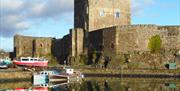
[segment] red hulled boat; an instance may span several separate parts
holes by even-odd
[[[33,66],[44,67],[48,66],[48,60],[47,60],[43,58],[39,58],[25,57],[21,57],[20,60],[13,60],[13,63],[17,65],[24,66]]]

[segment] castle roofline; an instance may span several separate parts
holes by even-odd
[[[49,38],[53,39],[55,37],[39,37],[33,36],[29,36],[17,34],[13,36],[15,37],[19,37],[17,36],[22,37],[35,38]]]

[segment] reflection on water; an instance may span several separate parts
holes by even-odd
[[[50,87],[52,88],[40,87],[33,87],[31,83],[32,82],[23,82],[17,83],[19,82],[9,83],[0,83],[0,90],[6,89],[7,90],[17,90],[17,88],[22,90],[22,88],[26,89],[46,91],[46,90],[53,91],[180,91],[180,81],[179,79],[175,80],[171,79],[131,79],[123,78],[125,79],[115,78],[85,78],[84,81],[78,82],[73,83],[53,84],[54,85]]]

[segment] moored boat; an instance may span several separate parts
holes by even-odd
[[[14,59],[13,62],[15,65],[26,66],[35,66],[44,67],[48,66],[48,60],[47,60],[43,58],[38,58],[26,57],[22,57],[18,60]]]
[[[3,69],[8,68],[8,66],[12,64],[12,62],[10,58],[6,58],[4,59],[0,59],[0,68]]]
[[[46,87],[36,87],[32,88],[17,88],[14,90],[7,90],[10,91],[48,91],[48,88]]]

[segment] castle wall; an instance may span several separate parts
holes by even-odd
[[[63,54],[63,41],[60,39],[54,39],[53,42],[52,47],[52,49],[53,57],[54,55],[59,62],[61,61],[60,58],[61,60],[63,56],[62,52]]]
[[[116,47],[116,43],[117,39],[116,41],[117,34],[116,36],[117,30],[116,32],[116,27],[111,27],[109,28],[105,28],[103,31],[103,51],[108,54],[115,53],[116,53],[117,45]]]
[[[83,29],[79,28],[75,28],[77,29],[72,29],[70,30],[70,34],[67,35],[60,39],[55,39],[53,40],[52,51],[53,55],[56,57],[59,62],[63,64],[65,59],[67,62],[70,58],[71,57],[75,57],[80,55],[83,54],[84,40],[84,34]]]
[[[97,50],[100,51],[102,50],[103,42],[103,38],[102,40],[103,36],[103,31],[102,30],[99,30],[95,31],[89,32],[89,51]]]
[[[14,38],[14,48],[15,54],[17,58],[20,57],[32,57],[45,55],[51,53],[51,50],[52,38],[38,37],[34,37],[26,36],[16,35]]]
[[[24,57],[33,56],[34,51],[32,50],[33,48],[33,39],[35,38],[27,36],[15,35],[14,40],[14,46],[15,54],[17,58],[23,56]]]
[[[165,46],[162,46],[166,49],[173,49],[180,50],[180,26],[159,26],[159,28],[158,26],[159,30],[164,30],[165,31],[163,35],[164,35],[162,39],[163,39],[164,43],[163,45]]]
[[[65,59],[66,61],[70,55],[71,51],[71,44],[70,40],[71,42],[71,38],[70,34],[65,36],[61,39],[57,39],[53,40],[53,44],[52,51],[53,54],[60,63],[63,64]]]
[[[74,28],[84,28],[82,29],[87,30],[87,25],[88,27],[87,23],[88,25],[88,13],[87,12],[88,0],[74,0]]]
[[[153,36],[156,35],[160,35],[160,36],[162,40],[162,48],[166,49],[164,50],[174,49],[179,50],[179,37],[180,39],[179,32],[180,32],[179,27],[172,27],[164,28],[160,26],[152,25],[119,25],[121,26],[117,26],[101,29],[96,31],[90,32],[89,37],[90,35],[89,41],[90,39],[90,46],[93,45],[93,49],[99,50],[99,45],[101,45],[102,44],[104,52],[116,53],[117,54],[122,53],[126,53],[136,51],[144,52],[145,51],[150,51],[148,48],[149,39]]]
[[[157,28],[157,26],[153,25],[128,25],[126,26],[119,26],[116,28],[117,34],[117,39],[116,43],[117,47],[117,52],[119,53],[123,52],[125,53],[133,51],[149,51],[148,46],[149,38],[150,40],[151,36],[159,34]]]
[[[63,37],[62,41],[63,45],[62,43],[63,47],[62,49],[63,51],[62,50],[63,58],[67,60],[68,56],[70,56],[71,50],[71,36],[69,35],[67,35]]]
[[[45,55],[50,54],[51,54],[52,40],[51,38],[36,38],[36,40],[35,38],[33,42],[35,43],[33,43],[34,49],[34,56],[38,56],[36,57]]]
[[[131,21],[130,14],[130,0],[75,0],[75,9],[74,7],[75,13],[74,20],[75,28],[82,28],[90,32],[98,29],[109,27],[119,25],[129,25]]]
[[[74,29],[70,30],[71,40],[71,56],[78,56],[82,54],[83,54],[84,44],[84,33],[83,29],[79,28]]]
[[[88,21],[89,25],[89,31],[93,31],[99,29],[109,27],[120,25],[129,25],[131,24],[130,21],[131,20],[130,15],[131,17],[130,12],[130,0],[89,0],[89,5],[88,9],[89,15]]]

